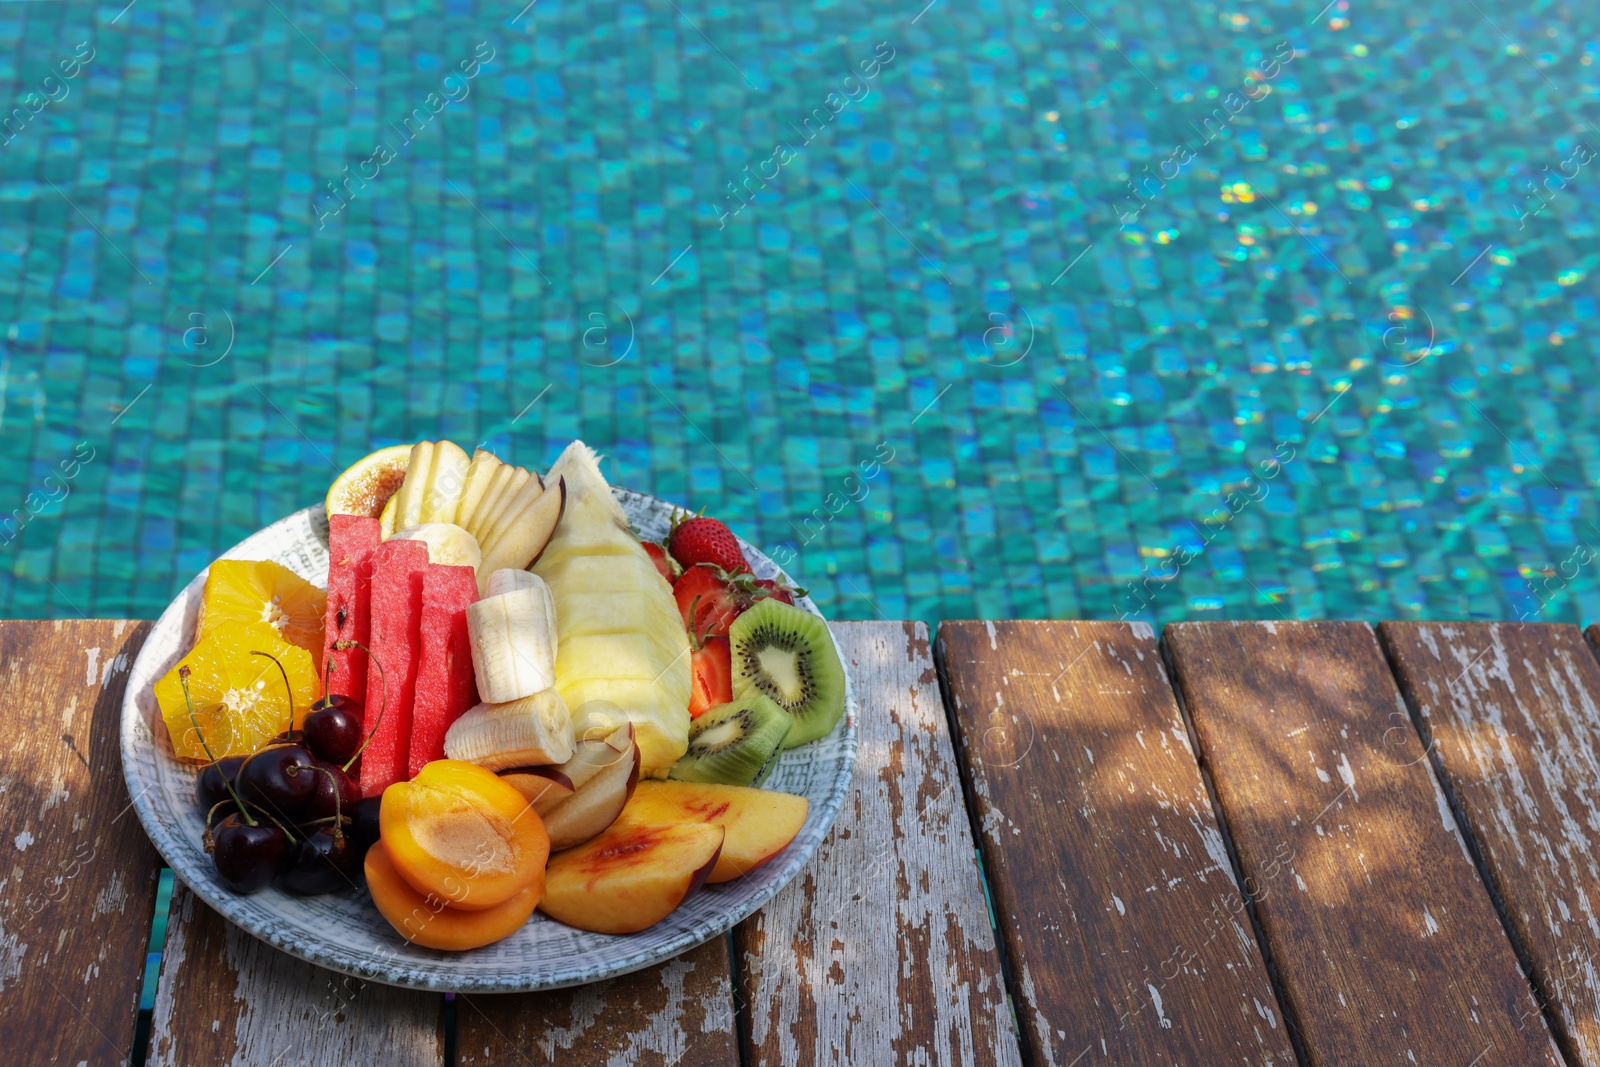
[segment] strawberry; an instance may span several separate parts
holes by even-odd
[[[807,590],[793,588],[785,585],[777,579],[756,579],[753,583],[757,590],[755,598],[769,597],[790,605],[794,605],[796,596],[802,597],[807,595]]]
[[[692,636],[726,637],[729,625],[754,599],[752,582],[749,575],[731,575],[721,568],[711,564],[701,564],[686,568],[673,587],[673,593],[686,627]]]
[[[713,564],[732,574],[749,571],[749,566],[735,537],[725,524],[717,520],[700,516],[695,516],[681,521],[675,518],[668,541],[668,549],[673,558],[686,569],[702,563]]]
[[[642,543],[643,548],[665,580],[671,585],[677,580],[680,570],[675,560],[668,556],[662,544],[647,541]]]
[[[713,707],[732,700],[730,639],[723,637],[706,637],[691,654],[691,668],[692,688],[689,706],[691,721]]]

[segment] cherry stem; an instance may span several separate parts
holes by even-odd
[[[267,652],[252,650],[250,654],[263,656],[272,660],[278,668],[284,681],[289,707],[289,719],[286,734],[292,737],[294,729],[294,699],[292,687],[288,680],[286,670],[277,657]]]
[[[327,655],[325,651],[324,683],[323,687],[322,696],[325,700],[329,693],[329,689],[331,674],[334,669],[334,664],[331,656]]]
[[[334,772],[324,767],[319,767],[314,768],[326,776],[332,784],[335,807],[335,812],[333,816],[333,835],[337,843],[342,838],[340,793],[338,780],[334,778]]]
[[[294,845],[298,843],[293,833],[288,826],[264,806],[252,803],[250,806],[254,807],[266,818],[279,828],[286,836],[290,845]],[[248,822],[249,817],[247,812],[245,816]],[[251,825],[258,825],[252,822]]]
[[[386,676],[380,660],[361,642],[347,639],[336,642],[334,646],[335,650],[343,650],[353,647],[358,648],[367,653],[370,663],[377,667],[380,675],[380,707],[372,729],[356,752],[342,768],[347,772],[360,757],[373,738],[380,727],[387,701],[387,691]]]
[[[188,683],[190,668],[186,663],[179,667],[180,684],[185,696],[189,718],[203,749],[213,765],[217,765],[218,761],[212,752],[199,726]],[[250,817],[245,808],[244,802],[234,787],[232,781],[218,770],[225,786],[239,808],[247,823],[252,826],[257,825]]]

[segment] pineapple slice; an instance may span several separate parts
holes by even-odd
[[[669,587],[632,534],[624,514],[598,468],[598,457],[580,441],[571,443],[545,478],[547,486],[564,476],[567,488],[566,511],[533,571],[546,581],[555,602],[559,636],[555,685],[570,709],[592,699],[610,700],[620,707],[633,723],[642,761],[641,776],[662,778],[687,749],[690,660],[688,640]]]

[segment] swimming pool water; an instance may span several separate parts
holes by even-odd
[[[1596,386],[1597,8],[1580,4],[1044,2],[454,2],[79,2],[0,5],[0,81],[8,114],[0,151],[0,511],[12,513],[0,574],[0,614],[152,616],[215,554],[267,522],[320,499],[335,471],[377,446],[442,435],[541,467],[574,435],[608,453],[612,480],[720,515],[796,573],[833,617],[1599,618],[1600,387]]]

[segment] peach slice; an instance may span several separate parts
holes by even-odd
[[[727,785],[647,780],[639,783],[633,797],[618,818],[619,824],[653,824],[704,823],[723,827],[726,834],[721,854],[707,882],[722,883],[744,875],[783,850],[801,829],[810,807],[806,798],[769,790]]]
[[[545,894],[540,907],[549,917],[579,929],[608,934],[632,933],[648,928],[667,916],[702,884],[716,864],[724,834],[721,828],[705,824],[613,826],[596,838],[552,858],[546,871]]]
[[[531,886],[536,898],[541,894],[544,868],[550,850],[543,822],[519,791],[488,770],[463,761],[439,760],[427,763],[412,781],[392,783],[383,793],[379,817],[380,835],[395,869],[419,894],[435,896],[462,910],[494,908]]]
[[[368,887],[377,909],[402,937],[415,944],[434,949],[459,951],[482,947],[511,935],[526,923],[539,902],[539,888],[532,886],[522,889],[500,904],[486,909],[466,911],[448,906],[440,897],[420,894],[401,875],[381,840],[369,849],[364,864]]]

